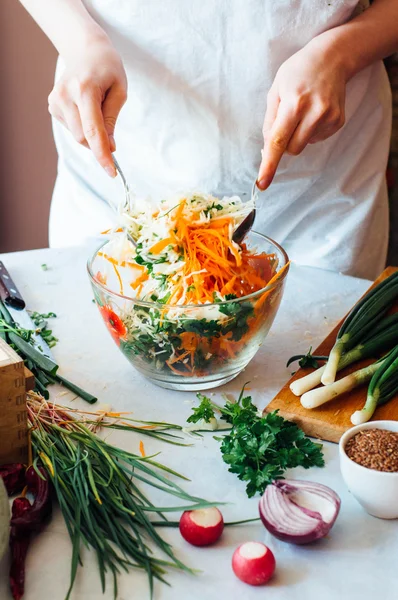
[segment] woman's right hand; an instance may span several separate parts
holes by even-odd
[[[63,56],[66,67],[62,77],[58,80],[49,96],[49,110],[50,114],[68,128],[78,143],[90,148],[98,162],[110,176],[115,177],[116,173],[111,153],[115,150],[114,130],[119,113],[127,98],[127,81],[125,71],[121,59],[108,38],[104,35],[89,44],[82,52],[81,48],[67,56]]]

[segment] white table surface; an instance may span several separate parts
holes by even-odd
[[[328,538],[307,547],[292,546],[274,539],[259,523],[226,528],[221,541],[213,547],[198,549],[187,544],[180,536],[178,530],[160,530],[164,537],[171,542],[177,555],[191,566],[202,570],[196,577],[171,571],[168,577],[171,587],[156,583],[154,600],[248,600],[262,598],[269,600],[335,600],[339,598],[354,600],[396,600],[398,596],[398,521],[382,521],[367,515],[346,489],[340,475],[337,444],[324,443],[326,468],[306,471],[297,468],[292,474],[294,478],[307,478],[327,484],[337,491],[342,500],[341,514]],[[61,373],[100,397],[99,402],[111,404],[115,410],[132,411],[137,418],[184,423],[195,400],[194,393],[169,391],[156,387],[136,373],[111,340],[94,305],[85,267],[88,248],[72,250],[41,250],[1,256],[32,311],[55,311],[59,317],[52,321],[54,333],[60,340],[54,351]],[[276,320],[263,346],[243,374],[220,390],[215,390],[215,399],[221,391],[237,395],[243,383],[250,380],[251,393],[258,406],[264,408],[291,374],[285,367],[287,358],[316,346],[365,290],[369,282],[321,270],[293,266],[289,275],[285,295]],[[161,461],[193,479],[185,488],[194,495],[230,503],[222,509],[226,521],[257,517],[258,498],[248,499],[242,482],[228,472],[221,458],[217,443],[209,434],[192,447],[180,448],[145,439],[146,453],[162,450]],[[68,588],[71,546],[60,512],[56,509],[51,524],[31,545],[26,566],[26,600],[63,600]],[[277,572],[266,587],[254,588],[239,582],[231,570],[231,556],[238,544],[250,540],[263,541],[273,550],[277,563]],[[80,568],[71,600],[113,599],[111,582],[102,596],[94,555],[83,551],[84,568]],[[149,597],[146,576],[138,571],[119,577],[119,600],[144,600]],[[111,434],[110,441],[138,453],[139,438],[134,434],[119,432]],[[0,600],[9,600],[6,558],[0,565]],[[41,263],[47,263],[48,271],[41,270]],[[74,405],[88,406],[78,399]],[[59,400],[65,404],[69,397],[64,396]]]

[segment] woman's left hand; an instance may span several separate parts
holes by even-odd
[[[308,144],[322,141],[330,137],[342,127],[345,119],[344,112],[347,77],[345,73],[344,64],[334,49],[330,51],[320,35],[281,65],[267,97],[267,108],[263,127],[264,145],[258,179],[258,187],[265,190],[271,183],[283,154],[299,155]]]

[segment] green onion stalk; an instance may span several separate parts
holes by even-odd
[[[341,356],[338,365],[337,372],[354,363],[364,359],[375,357],[395,346],[398,342],[398,313],[395,313],[382,319],[378,325],[366,336],[362,342]],[[303,377],[292,382],[290,388],[295,395],[300,396],[319,385],[326,368],[325,365]]]
[[[364,340],[369,333],[375,328],[398,296],[398,272],[396,272],[380,283],[364,296],[351,311],[343,323],[337,335],[336,341],[330,353],[329,358],[322,375],[321,380],[324,385],[328,385],[334,382],[338,368],[339,363],[343,354]]]
[[[66,409],[53,403],[48,403],[36,393],[29,393],[27,402],[28,414],[35,465],[40,464],[45,468],[51,480],[72,544],[72,554],[70,584],[65,600],[70,598],[78,567],[82,564],[81,550],[84,545],[96,553],[100,579],[104,592],[107,574],[112,575],[114,596],[117,597],[117,582],[119,573],[134,568],[144,570],[148,576],[150,596],[152,598],[154,579],[166,583],[165,575],[170,567],[190,573],[194,572],[175,555],[171,546],[159,535],[150,519],[154,515],[167,525],[165,513],[204,508],[215,504],[188,494],[172,478],[187,480],[184,476],[157,461],[155,456],[140,456],[113,446],[102,439],[94,432],[99,425],[137,431],[141,434],[173,443],[179,443],[179,436],[166,430],[182,429],[175,425],[135,422],[113,413],[114,420],[109,421],[108,414],[99,412],[93,416]],[[145,484],[179,500],[184,505],[156,507],[140,487]],[[160,558],[152,554],[153,546],[161,551],[164,557]]]
[[[355,425],[361,424],[370,420],[377,407],[382,405],[389,401],[394,396],[398,393],[398,344],[389,354],[374,374],[369,384],[366,402],[362,410],[355,411],[351,417],[351,422]]]
[[[57,383],[63,386],[77,395],[88,403],[92,404],[98,401],[96,397],[58,374],[58,370],[59,366],[52,360],[43,354],[33,346],[33,331],[20,328],[14,321],[11,316],[5,305],[0,300],[0,335],[17,353],[24,361],[26,367],[32,372],[35,377],[35,390],[41,394],[45,399],[49,399],[49,393],[47,387],[52,384]],[[53,337],[53,343],[56,338]]]
[[[364,368],[360,369],[329,385],[310,390],[302,395],[300,400],[303,407],[309,409],[316,408],[334,399],[343,394],[348,392],[361,385],[369,381],[377,371],[379,367],[383,364],[383,360],[380,360]]]

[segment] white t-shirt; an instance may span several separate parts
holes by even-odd
[[[109,35],[122,58],[127,72],[129,97],[120,115],[116,130],[117,157],[132,187],[139,197],[161,198],[174,193],[194,190],[219,194],[249,194],[258,170],[262,145],[262,125],[266,107],[266,95],[280,65],[317,35],[350,19],[355,11],[365,8],[355,0],[105,0],[84,0],[88,10]],[[299,157],[284,156],[273,184],[259,199],[255,229],[270,236],[283,245],[292,260],[305,264],[370,278],[376,277],[383,268],[386,256],[388,231],[388,206],[385,179],[391,123],[391,98],[387,76],[381,61],[362,71],[348,83],[346,105],[346,125],[327,141],[308,146]],[[55,121],[54,129],[59,158],[59,166],[50,219],[50,245],[55,246],[76,245],[108,228],[114,219],[105,199],[118,203],[124,193],[119,179],[111,180],[97,164],[89,151],[78,145],[63,126]],[[57,77],[64,66],[58,64]]]

